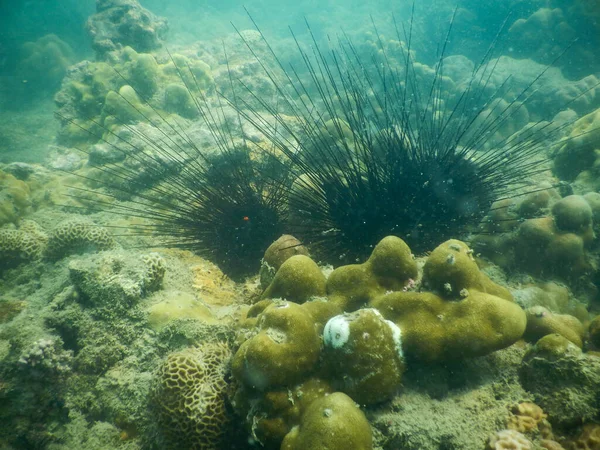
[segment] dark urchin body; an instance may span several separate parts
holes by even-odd
[[[239,280],[258,271],[264,250],[283,233],[286,210],[286,194],[289,189],[289,170],[284,164],[266,152],[253,152],[242,137],[234,134],[219,102],[211,109],[205,95],[194,81],[185,83],[186,67],[178,67],[180,79],[193,99],[197,110],[212,135],[215,144],[213,149],[201,149],[187,133],[185,125],[174,116],[168,117],[144,99],[138,90],[136,94],[151,112],[143,111],[131,99],[119,94],[123,107],[129,109],[132,116],[151,125],[156,135],[146,135],[133,124],[121,123],[121,132],[102,126],[98,121],[92,120],[102,134],[86,131],[131,161],[129,165],[118,162],[98,166],[96,175],[80,176],[103,188],[102,194],[114,200],[91,200],[93,208],[145,221],[125,226],[123,236],[153,236],[159,239],[160,245],[190,250],[214,262],[230,277]],[[88,203],[88,192],[97,195],[102,192],[75,187],[75,197]],[[82,128],[74,120],[60,118]]]
[[[415,252],[427,251],[450,237],[459,237],[479,224],[494,202],[527,185],[532,175],[540,171],[547,157],[541,153],[543,143],[556,129],[541,121],[516,136],[503,139],[490,149],[485,145],[528,98],[535,79],[505,108],[494,103],[507,86],[500,86],[490,98],[485,96],[494,67],[491,57],[493,43],[457,99],[451,101],[442,88],[444,50],[430,80],[425,81],[416,74],[410,46],[410,32],[403,31],[406,47],[402,48],[400,61],[392,62],[382,41],[378,41],[378,54],[364,57],[345,36],[333,49],[323,51],[313,38],[311,53],[306,52],[298,45],[303,67],[285,70],[275,55],[277,71],[262,64],[283,100],[283,110],[300,118],[300,124],[291,124],[277,108],[263,101],[262,108],[277,119],[274,127],[258,109],[237,103],[238,110],[263,133],[293,164],[297,178],[288,196],[290,219],[287,229],[318,252],[321,258],[333,263],[361,261],[369,255],[374,245],[386,235],[397,235],[406,241]]]
[[[403,35],[405,43],[395,60],[387,54],[386,46],[379,39],[377,55],[362,55],[346,37],[331,50],[323,51],[314,39],[310,55],[298,44],[302,70],[294,67],[286,71],[272,51],[276,69],[255,54],[279,96],[275,106],[233,79],[222,97],[239,112],[239,119],[250,122],[267,137],[273,152],[257,147],[250,150],[242,134],[236,135],[222,118],[222,106],[212,111],[203,93],[192,84],[183,82],[214,138],[219,152],[209,157],[177,126],[159,116],[161,120],[148,120],[165,134],[159,141],[150,142],[153,151],[147,153],[118,146],[163,181],[153,187],[138,182],[125,188],[105,182],[103,186],[135,196],[133,202],[114,208],[118,213],[148,218],[149,224],[130,227],[129,233],[161,236],[165,245],[189,249],[214,261],[228,274],[237,278],[256,272],[263,250],[283,232],[295,234],[324,260],[336,264],[363,260],[382,237],[394,234],[404,239],[416,253],[430,249],[449,238],[459,237],[477,225],[495,200],[514,194],[513,189],[527,185],[529,178],[541,168],[546,156],[539,156],[543,142],[557,130],[541,122],[512,137],[500,141],[491,149],[485,145],[528,98],[535,79],[505,107],[493,102],[503,94],[503,84],[490,96],[489,80],[495,69],[491,59],[494,42],[456,99],[451,100],[442,87],[444,72],[444,49],[430,79],[417,76],[410,46],[410,30]],[[135,179],[137,174],[115,163],[102,169],[124,180]],[[169,137],[167,131],[177,136],[184,146]]]

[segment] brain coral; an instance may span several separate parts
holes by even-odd
[[[231,352],[225,343],[206,343],[199,347],[186,349],[169,355],[158,371],[152,397],[157,407],[159,425],[168,441],[182,448],[200,450],[214,450],[220,448],[229,425],[229,418],[225,405],[227,383],[225,379]]]
[[[110,249],[115,247],[115,242],[106,229],[84,220],[78,219],[67,220],[58,225],[51,233],[48,244],[47,253],[49,257],[58,259],[70,253],[77,252],[85,252],[91,250],[97,251]]]

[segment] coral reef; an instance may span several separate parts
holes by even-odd
[[[536,306],[526,310],[527,318],[527,326],[524,337],[529,340],[536,341],[542,337],[551,334],[558,334],[566,338],[571,342],[581,348],[583,345],[583,340],[585,332],[583,324],[574,316],[563,314],[554,314],[542,306]]]
[[[297,255],[302,255],[309,256],[306,247],[296,238],[290,235],[282,235],[267,248],[263,257],[260,270],[260,281],[262,289],[266,289],[273,279],[276,273],[284,262],[292,256]]]
[[[64,350],[63,343],[60,339],[44,338],[33,343],[31,347],[23,352],[18,361],[22,372],[26,376],[48,381],[54,378],[63,377],[71,371],[72,355],[72,351]]]
[[[526,196],[521,201],[511,200],[497,203],[484,221],[482,233],[473,238],[473,247],[499,265],[508,270],[523,270],[527,273],[537,276],[550,277],[567,281],[574,287],[581,279],[593,274],[596,270],[594,261],[590,254],[596,241],[594,229],[598,226],[595,220],[600,210],[596,193],[589,193],[583,196],[577,195],[569,195],[563,198],[559,198],[556,191],[545,185],[540,187],[540,191]]]
[[[0,226],[9,223],[18,223],[21,217],[24,216],[31,206],[30,186],[24,181],[17,178],[11,174],[0,170]]]
[[[254,389],[265,390],[274,386],[294,384],[302,379],[316,366],[320,353],[320,339],[314,324],[314,319],[302,306],[289,302],[277,302],[266,307],[259,317],[255,334],[244,342],[234,355],[232,362],[232,371],[237,380]]]
[[[294,255],[287,259],[283,262],[270,283],[262,295],[262,298],[280,298],[298,303],[302,303],[312,297],[321,297],[325,295],[326,291],[326,280],[321,270],[315,262],[307,256],[303,255]]]
[[[75,61],[74,52],[70,46],[54,34],[48,34],[38,39],[34,42],[27,42],[22,45],[20,59],[16,69],[18,75],[23,83],[26,83],[28,88],[33,90],[37,93],[44,90],[48,90],[52,91],[58,88],[68,68]]]
[[[365,263],[341,266],[332,272],[327,281],[327,292],[329,300],[337,305],[344,311],[353,311],[388,291],[401,290],[417,278],[417,266],[410,249],[403,240],[394,236],[390,236],[383,239],[375,246],[369,259]]]
[[[598,157],[598,152],[600,148],[600,108],[582,117],[575,122],[569,135],[558,149],[554,157],[554,171],[560,178],[571,182],[577,192],[581,193],[590,191],[595,192],[600,188],[598,180],[598,168],[600,164]]]
[[[225,379],[228,368],[228,362],[231,352],[225,343],[208,343],[196,348],[191,348],[170,354],[161,366],[156,376],[156,381],[152,396],[157,406],[159,423],[162,431],[172,445],[182,445],[186,448],[212,450],[221,447],[228,430],[230,418],[225,406],[227,384]]]
[[[48,236],[39,226],[36,222],[28,220],[22,220],[18,229],[8,228],[9,227],[0,228],[0,269],[13,266],[23,262],[27,262],[40,259],[44,254],[48,240]]]
[[[424,267],[423,284],[435,292],[395,292],[384,295],[374,300],[371,305],[380,311],[384,317],[396,323],[402,331],[403,348],[407,357],[428,361],[453,360],[483,355],[508,346],[520,339],[526,328],[526,317],[524,311],[514,303],[508,290],[494,283],[479,270],[468,246],[460,241],[452,240],[437,247],[428,257]]]
[[[130,46],[139,51],[147,52],[159,48],[162,40],[168,28],[166,19],[158,17],[151,12],[141,6],[137,0],[96,0],[96,13],[88,19],[87,28],[92,38],[92,45],[97,55],[98,59],[102,60],[110,57],[109,53],[119,49],[124,46]]]

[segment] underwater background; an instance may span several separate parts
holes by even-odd
[[[397,1],[299,1],[5,0],[0,2],[0,450],[19,449],[468,449],[600,449],[600,4],[597,0]]]

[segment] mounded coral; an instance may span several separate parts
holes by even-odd
[[[349,449],[356,450],[372,450],[372,434],[370,426],[363,412],[359,409],[351,398],[344,394],[338,392],[323,397],[313,401],[304,413],[298,426],[293,428],[285,437],[281,446],[281,450],[345,450]]]
[[[265,289],[271,282],[276,273],[284,262],[292,256],[297,255],[302,255],[309,256],[308,251],[304,245],[297,239],[290,235],[282,235],[267,248],[261,262],[260,277],[261,288]]]
[[[74,253],[91,252],[111,249],[116,247],[116,243],[113,238],[106,229],[86,220],[77,219],[72,219],[66,220],[56,226],[50,233],[46,253],[47,256],[52,259],[59,259],[67,255]]]
[[[241,417],[247,417],[246,425],[253,440],[259,443],[266,448],[280,449],[282,440],[295,426],[299,425],[301,417],[311,403],[317,399],[334,392],[330,384],[322,379],[312,377],[295,386],[271,390],[263,393],[242,389],[238,389],[232,399],[232,405]]]
[[[573,439],[567,440],[565,443],[565,450],[597,450],[600,446],[600,425],[595,423],[591,423],[584,426],[579,436]]]
[[[327,294],[330,301],[335,303],[344,311],[353,311],[368,303],[378,296],[388,291],[401,290],[417,278],[418,273],[417,266],[410,249],[402,239],[394,236],[390,236],[381,240],[375,247],[370,257],[365,263],[348,265],[337,268],[330,275],[327,281]]]
[[[3,171],[0,171],[0,226],[5,224],[12,223],[16,224],[29,210],[32,202],[31,197],[31,191],[29,186],[25,181],[17,179],[16,177]]]
[[[530,450],[533,448],[533,444],[522,434],[515,430],[502,430],[491,436],[487,445],[486,449],[493,450]]]
[[[263,390],[280,385],[292,385],[306,377],[314,369],[320,354],[320,341],[313,317],[302,306],[286,301],[269,304],[258,318],[255,334],[243,343],[234,355],[232,362],[232,371],[235,377],[249,387],[254,389]]]
[[[589,338],[590,343],[594,346],[595,349],[600,349],[600,316],[596,316],[590,323],[588,328]]]
[[[326,291],[326,281],[325,277],[316,263],[306,255],[294,255],[283,262],[277,271],[272,281],[262,295],[262,298],[281,298],[301,304],[312,297],[321,297],[325,295]]]
[[[398,391],[404,369],[404,364],[401,335],[401,330],[393,322],[385,320],[376,309],[366,308],[354,312],[336,316],[327,321],[323,334],[324,349],[323,359],[335,387],[344,392],[361,405],[374,404],[389,400]],[[337,378],[336,374],[345,374]]]
[[[559,334],[581,348],[583,345],[583,339],[585,332],[583,324],[575,317],[567,314],[554,314],[542,306],[535,306],[526,310],[527,318],[527,326],[524,337],[529,340],[535,341],[546,335],[553,334]]]
[[[48,238],[46,234],[35,222],[28,220],[22,220],[18,229],[6,228],[0,229],[0,268],[13,266],[23,262],[32,261],[42,258],[47,244]]]
[[[554,158],[554,171],[560,178],[573,183],[576,189],[581,192],[592,191],[597,191],[600,187],[598,180],[600,161],[599,157],[600,151],[600,108],[575,121],[569,136],[559,148]]]
[[[139,300],[155,290],[160,289],[166,268],[163,258],[155,253],[143,254],[121,251],[109,251],[77,258],[69,264],[69,271],[72,282],[83,295],[82,301],[95,309],[111,316],[120,314],[125,310],[136,304]]]
[[[561,69],[570,76],[595,72],[592,70],[581,71],[582,60],[590,62],[583,65],[595,64],[593,47],[587,42],[578,42],[574,45],[568,47],[569,43],[573,43],[581,31],[573,26],[581,20],[581,16],[574,16],[569,14],[567,9],[544,7],[536,11],[528,17],[518,19],[509,27],[507,45],[510,45],[514,56],[522,58],[531,58],[543,64],[553,64],[558,56],[562,56],[557,62]],[[569,52],[561,54],[569,47]]]
[[[513,344],[523,335],[526,325],[525,312],[513,302],[509,291],[494,283],[478,269],[468,246],[460,241],[451,240],[439,246],[431,253],[424,266],[423,284],[432,288],[435,292],[396,292],[381,296],[370,304],[382,313],[384,317],[396,323],[402,331],[404,352],[409,357],[427,361],[453,360],[484,355]]]
[[[39,90],[57,89],[68,68],[74,61],[74,53],[69,45],[53,34],[48,34],[38,39],[34,42],[27,42],[22,46],[20,59],[17,68],[18,75],[22,81],[27,83],[28,88]]]
[[[563,198],[557,198],[556,192],[552,189],[541,186],[542,191],[531,194],[520,201],[511,200],[496,204],[492,207],[492,211],[484,221],[483,233],[476,236],[473,240],[473,245],[476,250],[507,270],[519,269],[536,276],[551,276],[574,284],[581,278],[594,272],[595,268],[590,252],[595,242],[596,236],[594,229],[598,225],[595,221],[600,211],[600,203],[593,192],[585,195],[570,195]],[[547,196],[540,193],[547,192]]]
[[[539,406],[530,402],[524,402],[516,405],[511,409],[511,414],[508,420],[507,427],[508,429],[517,431],[521,433],[528,433],[538,431],[538,425],[543,424],[547,416]]]
[[[206,343],[199,347],[186,349],[169,355],[158,370],[152,396],[157,409],[159,426],[170,444],[198,450],[214,450],[223,446],[231,419],[226,408],[226,400],[228,363],[231,353],[227,345],[223,343]]]

